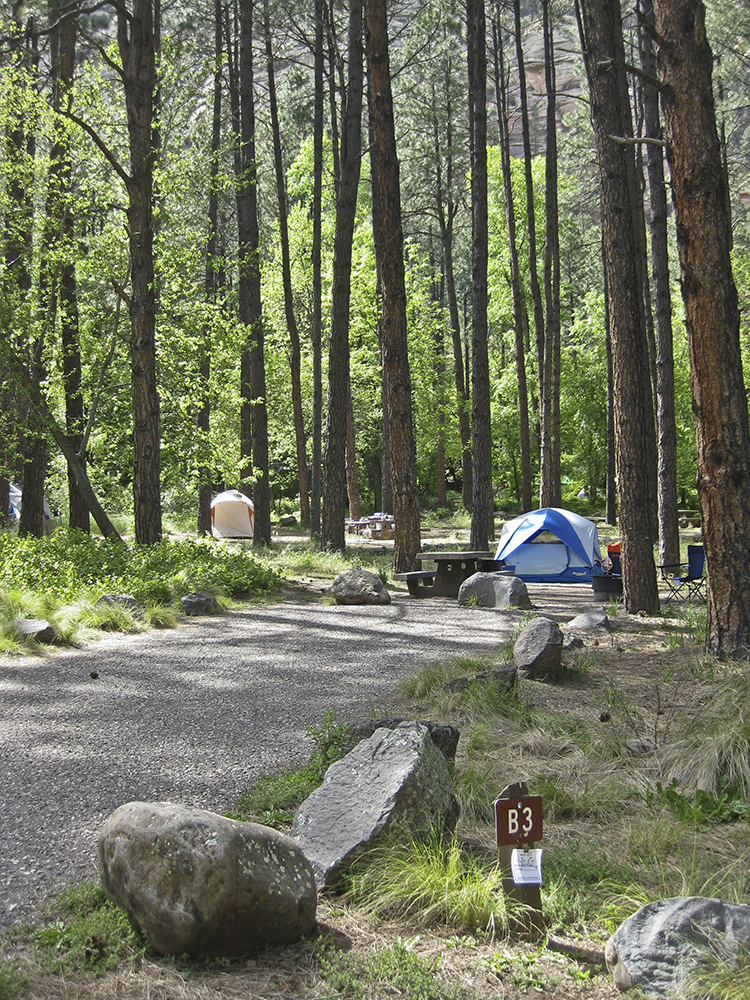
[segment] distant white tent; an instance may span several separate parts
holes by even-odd
[[[211,507],[212,533],[216,538],[252,538],[254,534],[254,509],[252,501],[238,490],[231,490],[220,493],[212,500]]]

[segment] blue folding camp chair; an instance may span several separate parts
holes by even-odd
[[[704,570],[705,556],[703,545],[687,545],[687,563],[660,566],[661,574],[669,589],[669,593],[665,600],[665,603],[674,598],[680,601],[689,601],[696,599],[706,603]]]

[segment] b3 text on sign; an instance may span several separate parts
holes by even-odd
[[[495,809],[497,842],[499,846],[519,845],[539,842],[542,838],[542,823],[543,809],[541,796],[525,796],[521,798],[499,798],[494,802]]]

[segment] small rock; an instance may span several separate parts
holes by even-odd
[[[391,603],[391,597],[381,579],[377,574],[359,569],[341,571],[335,578],[332,585],[332,592],[337,604],[350,605],[383,605]]]
[[[567,630],[589,631],[599,629],[611,631],[611,625],[605,609],[603,608],[592,608],[578,615],[565,626]]]
[[[578,636],[572,636],[564,639],[563,648],[563,652],[573,651],[584,647],[584,641]]]
[[[32,639],[44,644],[53,644],[59,641],[59,637],[53,626],[46,620],[16,618],[13,622],[13,629],[17,637],[21,639]]]
[[[211,594],[204,591],[189,594],[180,598],[180,602],[182,609],[186,615],[190,616],[199,615],[207,615],[220,613],[222,609]]]
[[[525,583],[520,578],[507,574],[495,572],[478,572],[467,578],[461,585],[458,594],[458,603],[462,606],[475,604],[480,607],[493,608],[517,608],[528,609],[532,606]]]
[[[292,514],[282,516],[279,518],[279,526],[284,527],[293,527],[297,525],[297,518]]]
[[[532,679],[542,680],[558,676],[560,671],[563,637],[562,631],[556,623],[546,618],[536,616],[519,635],[514,646],[513,660],[518,669],[524,669]]]

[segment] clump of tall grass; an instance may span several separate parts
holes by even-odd
[[[443,840],[436,834],[426,841],[414,841],[404,844],[390,843],[378,846],[364,854],[351,871],[345,898],[363,911],[382,917],[402,917],[422,926],[442,925],[460,930],[471,931],[491,929],[501,934],[507,926],[508,913],[501,889],[502,875],[498,863],[479,859],[462,848],[457,839]]]

